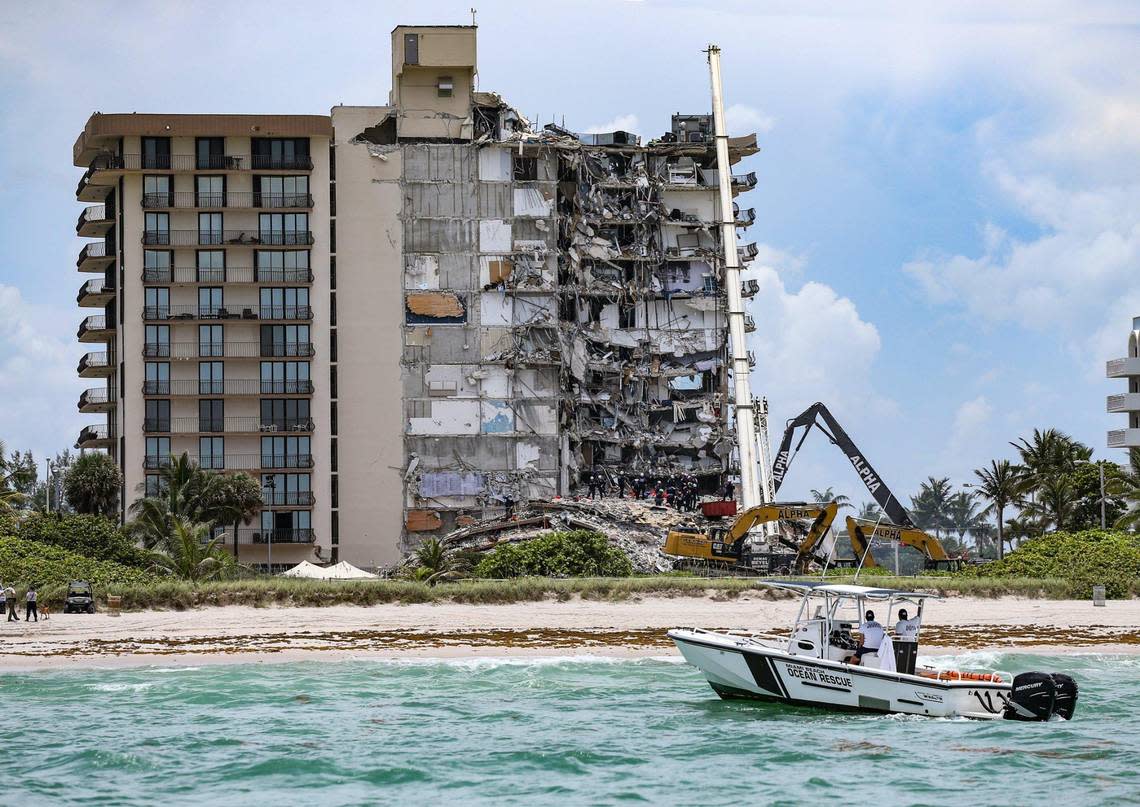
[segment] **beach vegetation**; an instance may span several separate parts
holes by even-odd
[[[626,554],[609,543],[602,533],[586,530],[549,532],[522,543],[506,543],[485,554],[473,570],[473,576],[481,578],[510,578],[531,576],[552,577],[629,577],[633,572],[632,563]]]
[[[94,586],[97,593],[104,596],[109,590],[126,587],[144,587],[158,581],[156,577],[145,570],[106,560],[99,560],[53,545],[9,536],[0,538],[0,579],[4,584],[20,588],[35,585],[42,589],[41,595],[48,600],[55,594],[62,603],[62,593],[71,580],[86,580]]]
[[[183,580],[195,583],[224,576],[233,564],[232,559],[221,547],[222,535],[212,536],[209,525],[190,522],[182,518],[175,518],[172,523],[172,534],[165,543],[163,552],[152,552],[154,570],[171,574]]]
[[[19,521],[13,523],[8,534],[24,540],[55,546],[95,559],[109,561],[138,568],[146,568],[153,564],[150,553],[142,549],[116,524],[107,517],[96,515],[59,515],[52,513],[29,513]],[[0,525],[0,535],[5,531]]]
[[[447,580],[460,579],[470,567],[465,562],[465,558],[459,556],[457,552],[447,549],[439,539],[433,537],[424,541],[414,552],[415,564],[412,573],[414,578],[431,586]]]

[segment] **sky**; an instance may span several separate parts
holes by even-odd
[[[1104,361],[1124,355],[1131,323],[1140,306],[1140,4],[1104,2],[738,2],[588,1],[522,3],[478,2],[479,89],[497,91],[534,121],[559,121],[575,131],[627,129],[651,138],[669,129],[670,115],[710,109],[706,45],[720,44],[731,133],[757,132],[762,151],[745,162],[760,184],[740,201],[758,212],[743,241],[756,241],[761,252],[744,276],[757,279],[754,393],[769,398],[771,443],[778,444],[784,421],[819,399],[829,406],[896,494],[905,498],[929,475],[965,482],[990,459],[1015,456],[1009,442],[1040,428],[1058,427],[1119,462],[1124,453],[1105,449],[1105,431],[1126,426],[1123,416],[1105,413],[1105,396],[1125,388],[1104,378]],[[71,146],[92,111],[325,114],[333,104],[385,104],[390,84],[390,30],[397,24],[467,24],[470,3],[419,2],[412,13],[387,2],[84,3],[0,5],[0,241],[7,249],[0,267],[0,440],[42,458],[72,445],[82,425],[99,420],[76,412],[78,394],[93,382],[77,377],[78,289],[75,186],[83,170],[70,165]],[[791,466],[781,499],[831,487],[859,502],[870,498],[840,453],[815,434]]]

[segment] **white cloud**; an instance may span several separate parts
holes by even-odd
[[[618,131],[624,131],[636,134],[640,134],[638,117],[634,114],[620,115],[607,122],[591,126],[585,129],[584,133],[590,134],[607,133]]]
[[[83,386],[76,376],[76,363],[82,351],[63,338],[73,330],[79,318],[75,310],[53,309],[29,304],[15,287],[0,284],[0,391],[0,437],[10,450],[31,448],[38,459],[73,446],[81,424],[100,422],[100,416],[80,416],[74,408]]]
[[[759,110],[745,104],[733,104],[728,106],[725,112],[728,133],[733,136],[738,136],[751,133],[763,133],[771,131],[774,125],[774,117],[764,114]]]

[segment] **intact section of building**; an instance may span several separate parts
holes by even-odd
[[[1107,412],[1112,413],[1122,413],[1128,416],[1127,428],[1109,431],[1107,435],[1107,444],[1109,448],[1120,448],[1129,449],[1140,448],[1140,317],[1135,317],[1132,324],[1132,330],[1128,339],[1127,357],[1107,361],[1106,374],[1109,379],[1125,379],[1128,392],[1107,396]]]
[[[392,32],[393,85],[387,106],[335,107],[330,116],[93,115],[75,147],[76,164],[89,168],[79,186],[79,199],[102,203],[81,215],[78,234],[102,239],[84,246],[78,268],[103,275],[80,289],[80,304],[103,309],[82,324],[79,338],[102,346],[81,361],[80,375],[105,380],[80,400],[81,410],[106,414],[106,421],[84,429],[79,445],[111,451],[127,473],[125,500],[157,487],[161,467],[184,450],[206,468],[259,474],[267,504],[259,523],[239,529],[235,548],[244,563],[280,565],[341,558],[365,566],[389,564],[421,539],[504,511],[515,502],[575,494],[588,475],[695,476],[711,490],[732,470],[725,304],[715,148],[709,115],[674,115],[671,130],[645,145],[633,134],[582,135],[551,125],[539,131],[494,93],[476,91],[476,28],[400,26]],[[733,162],[757,150],[751,136],[730,140]],[[733,191],[748,191],[756,177],[733,175]],[[751,225],[755,213],[735,206],[738,227]]]

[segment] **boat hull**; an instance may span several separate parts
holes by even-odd
[[[1000,719],[1011,688],[1010,684],[972,681],[938,681],[927,678],[786,653],[741,637],[706,631],[673,630],[669,635],[688,663],[700,669],[716,693],[725,698],[746,698],[850,711],[910,714],[937,717],[965,717],[977,719]]]

